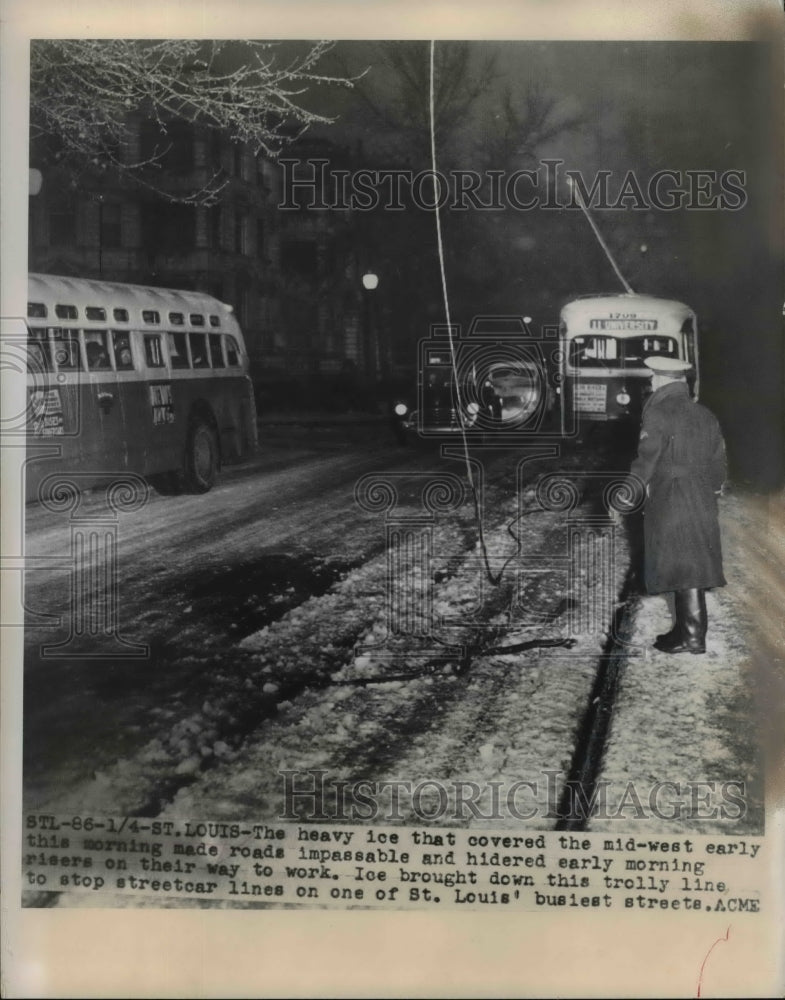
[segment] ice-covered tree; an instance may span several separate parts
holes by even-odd
[[[332,42],[290,43],[243,41],[81,39],[73,40],[39,40],[32,42],[30,89],[31,140],[37,156],[78,172],[91,168],[110,169],[156,190],[156,171],[168,150],[167,131],[173,122],[191,122],[247,146],[253,153],[274,158],[313,124],[328,124],[332,119],[310,106],[313,90],[333,86],[352,87],[354,80],[321,71]],[[163,140],[146,156],[129,156],[128,122],[136,116],[157,122]],[[217,171],[199,191],[178,195],[176,199],[208,204],[216,199],[226,180]]]

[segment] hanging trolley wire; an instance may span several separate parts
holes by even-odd
[[[478,489],[474,479],[468,445],[462,395],[458,371],[447,286],[439,200],[436,188],[437,168],[435,140],[434,60],[435,42],[430,40],[429,92],[430,140],[432,173],[434,180],[434,208],[442,292],[450,350],[451,364],[456,394],[456,406],[463,448],[467,476],[473,501],[480,545],[487,577],[493,585],[498,585],[501,579],[501,572],[495,576],[491,571],[482,522]]]

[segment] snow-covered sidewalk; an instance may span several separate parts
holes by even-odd
[[[666,655],[651,647],[656,634],[670,630],[672,618],[665,596],[643,597],[635,617],[631,654],[626,664],[615,709],[602,775],[617,803],[631,782],[642,799],[659,782],[673,782],[680,790],[662,788],[657,802],[664,816],[635,820],[648,828],[710,834],[763,832],[764,760],[772,768],[779,762],[763,752],[781,730],[785,635],[782,611],[785,544],[782,495],[768,498],[733,491],[720,502],[720,516],[727,587],[707,593],[709,628],[705,655]],[[591,830],[612,830],[620,824],[613,819],[595,819]],[[627,818],[635,815],[635,803],[628,798]]]

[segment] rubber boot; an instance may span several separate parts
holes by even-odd
[[[700,642],[705,652],[705,647],[708,624],[708,617],[707,612],[705,590],[698,590],[699,615],[700,629],[699,636]]]
[[[681,627],[677,621],[669,632],[657,635],[654,644],[658,649],[663,644],[668,645],[678,641],[681,637]]]
[[[705,652],[705,639],[707,627],[707,617],[704,590],[690,589],[675,592],[676,624],[671,632],[657,638],[654,645],[660,651],[672,654],[688,653],[701,654]]]
[[[663,642],[667,645],[672,643],[681,637],[681,628],[678,619],[676,619],[673,626],[670,631],[656,635],[654,646],[658,648]]]
[[[654,644],[655,648],[659,648],[664,644],[666,648],[681,641],[683,634],[683,622],[676,603],[677,593],[674,593],[674,623],[672,628],[668,632],[656,635]]]

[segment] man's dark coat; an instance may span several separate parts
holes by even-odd
[[[711,588],[726,585],[723,572],[716,496],[727,476],[725,446],[718,422],[711,412],[691,399],[685,382],[673,381],[657,389],[648,399],[643,409],[638,454],[630,469],[648,487],[644,510],[645,582],[648,593]]]

